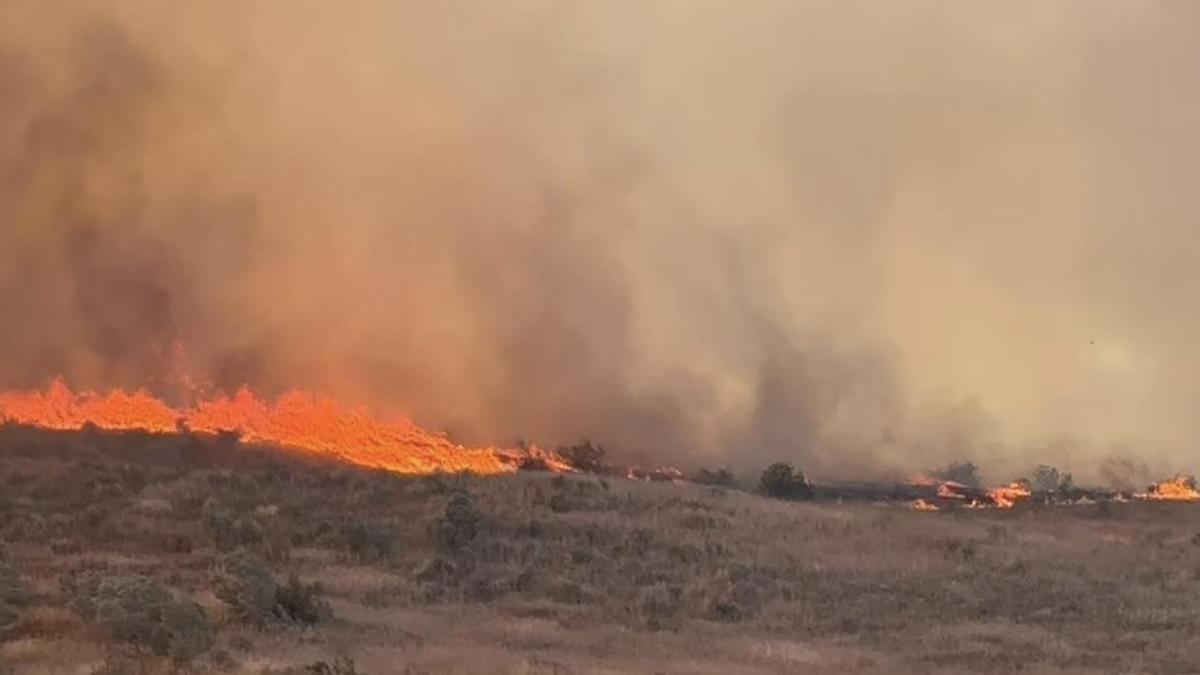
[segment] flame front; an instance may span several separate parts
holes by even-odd
[[[1187,476],[1176,476],[1175,478],[1152,485],[1147,492],[1134,495],[1139,498],[1154,501],[1172,501],[1193,502],[1200,501],[1200,492],[1196,488],[1195,482]]]
[[[332,399],[301,391],[291,391],[270,402],[261,399],[245,387],[231,397],[218,397],[198,402],[188,410],[177,410],[147,392],[74,393],[62,380],[55,380],[45,392],[0,391],[0,419],[51,429],[77,430],[90,423],[103,430],[140,430],[157,433],[175,432],[183,428],[203,435],[237,431],[247,442],[280,445],[329,456],[361,466],[409,474],[468,471],[483,474],[514,472],[523,458],[537,458],[550,470],[570,470],[554,453],[493,448],[467,448],[450,441],[445,435],[426,431],[407,419],[379,420],[364,408],[346,409]]]

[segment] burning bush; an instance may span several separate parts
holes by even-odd
[[[807,499],[813,497],[813,491],[811,486],[803,472],[795,470],[790,463],[779,462],[770,465],[763,472],[760,479],[760,490],[764,495],[781,499]]]
[[[558,448],[556,452],[572,466],[580,471],[594,473],[599,473],[603,471],[606,452],[603,447],[585,439],[577,444]]]
[[[112,639],[164,657],[168,656],[177,663],[185,663],[210,649],[215,641],[215,631],[201,607],[193,602],[176,599],[170,591],[153,580],[140,575],[105,575],[95,570],[68,577],[64,582],[64,587],[80,614],[95,624]]]

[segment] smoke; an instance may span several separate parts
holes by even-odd
[[[1200,339],[1196,179],[1200,176],[1200,12],[1189,3],[1093,2],[804,1],[521,2],[73,2],[14,1],[0,12],[0,386],[37,386],[58,373],[87,386],[162,386],[183,343],[190,369],[224,387],[312,387],[449,430],[462,440],[565,442],[588,436],[633,459],[750,465],[782,458],[819,473],[904,470],[962,457],[1001,472],[1053,461],[1087,479],[1088,464],[1115,453],[1156,469],[1186,468],[1200,428],[1200,363],[1191,352]]]

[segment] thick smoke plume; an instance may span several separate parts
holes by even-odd
[[[713,1],[507,2],[8,2],[0,16],[0,387],[38,386],[58,373],[83,386],[167,386],[185,344],[188,370],[221,386],[309,387],[411,416],[466,440],[527,438],[549,444],[591,436],[630,458],[741,465],[787,458],[816,473],[902,470],[965,457],[999,473],[1053,461],[1087,478],[1089,465],[1190,469],[1200,425],[1197,182],[1200,176],[1200,10],[1188,2]]]

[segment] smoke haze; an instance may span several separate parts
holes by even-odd
[[[1197,185],[1200,175],[1200,10],[1194,3],[1125,1],[859,2],[689,0],[568,2],[86,2],[7,1],[0,18],[0,387],[39,386],[58,373],[83,386],[160,386],[173,364],[173,344],[187,345],[189,368],[223,387],[312,388],[408,416],[467,441],[529,439],[552,445],[590,436],[631,459],[745,466],[782,458],[824,475],[913,469],[952,459],[974,459],[998,475],[1047,461],[1096,479],[1110,454],[1159,470],[1194,469],[1200,405]]]

